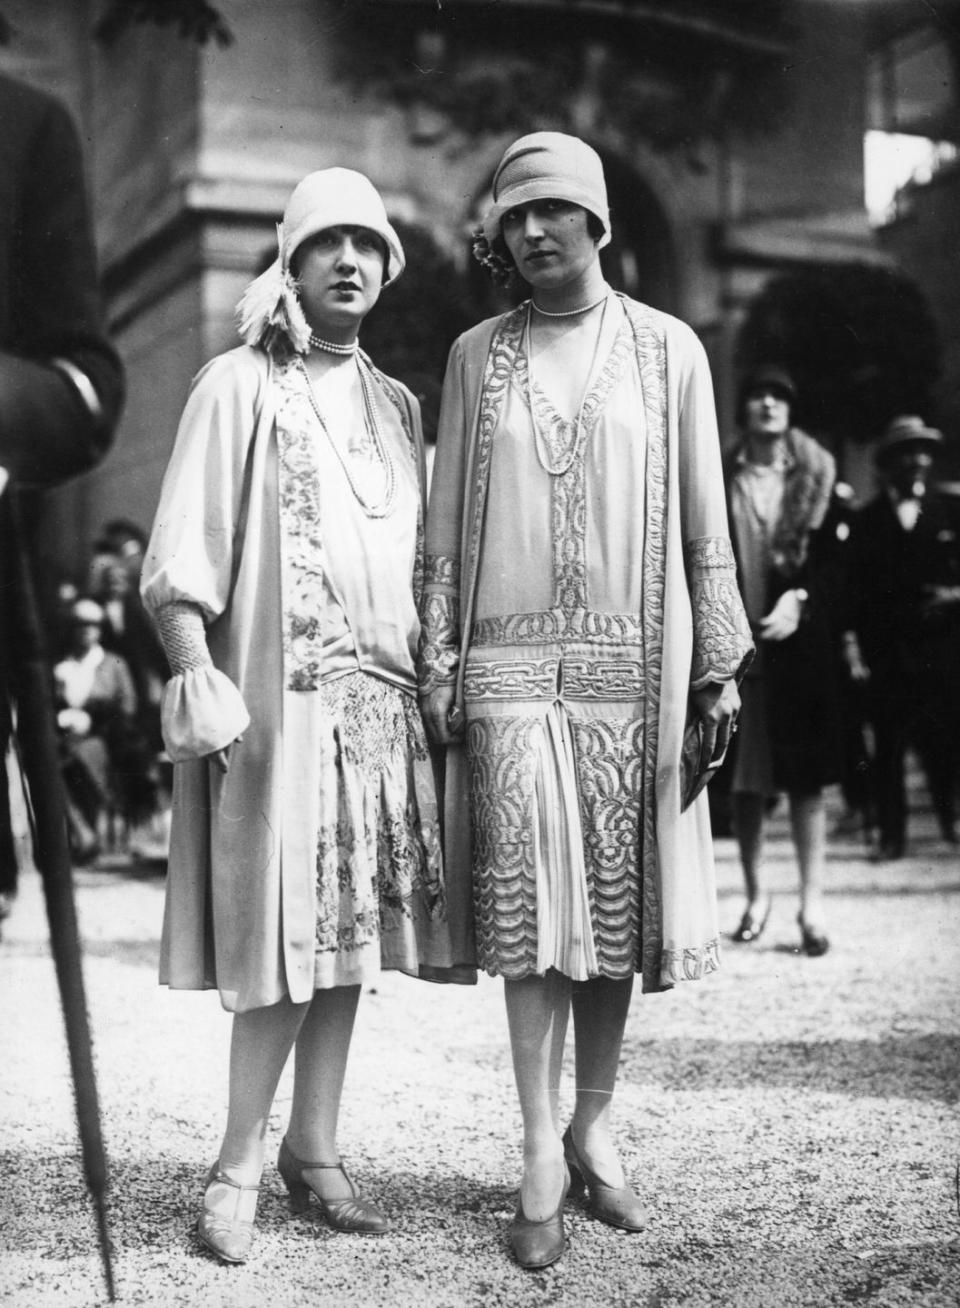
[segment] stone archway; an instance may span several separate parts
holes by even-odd
[[[649,184],[628,164],[619,158],[600,151],[604,166],[611,216],[612,240],[601,253],[602,269],[611,287],[662,311],[675,314],[679,311],[679,291],[675,245],[668,217]]]

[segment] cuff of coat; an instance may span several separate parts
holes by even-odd
[[[692,689],[697,690],[709,684],[742,679],[755,651],[752,635],[737,584],[735,564],[729,538],[711,537],[687,543],[686,553],[693,621],[693,653],[690,682]]]
[[[164,688],[161,703],[161,723],[164,742],[169,757],[174,762],[203,757],[229,745],[249,727],[250,717],[239,690],[225,674],[211,665],[189,669],[170,679]]]
[[[425,600],[417,667],[420,694],[424,695],[441,685],[456,683],[460,660],[459,627],[459,600],[455,595],[440,593],[428,593]]]

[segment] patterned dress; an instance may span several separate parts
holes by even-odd
[[[174,806],[161,953],[161,981],[178,989],[218,988],[225,1008],[240,1012],[288,999],[307,1003],[317,988],[362,983],[385,966],[441,980],[473,980],[472,955],[451,945],[441,864],[434,780],[416,700],[414,660],[420,628],[417,603],[423,560],[422,459],[416,402],[403,387],[361,363],[379,423],[381,444],[371,461],[366,429],[324,431],[302,371],[245,345],[211,361],[193,383],[166,475],[144,568],[143,595],[153,613],[180,604],[201,612],[212,664],[187,668],[164,688],[164,734],[174,767]],[[225,774],[206,757],[237,738]]]
[[[691,688],[740,676],[752,646],[734,579],[709,370],[693,332],[677,321],[619,297],[609,303],[602,335],[584,324],[583,354],[596,356],[579,423],[564,421],[529,375],[526,306],[471,330],[455,344],[448,366],[428,524],[421,693],[452,685],[466,720],[466,747],[447,750],[445,851],[448,887],[468,862],[472,876],[479,966],[514,980],[554,969],[572,978],[643,976],[649,990],[712,971],[718,955],[712,856],[704,795],[682,811],[679,759]],[[471,816],[469,849],[452,817],[466,790]]]
[[[316,986],[355,984],[373,978],[383,966],[418,974],[417,919],[441,908],[442,892],[438,818],[429,753],[414,692],[414,654],[419,627],[412,578],[421,570],[422,530],[412,439],[404,414],[385,385],[370,389],[383,431],[381,458],[367,438],[347,443],[323,426],[312,404],[306,374],[293,363],[279,370],[277,427],[281,547],[284,602],[284,663],[288,691],[319,695],[322,704],[320,814],[316,846]],[[393,486],[393,502],[386,511],[364,507],[364,478],[374,504],[386,483]]]
[[[623,548],[623,542],[642,541],[646,443],[632,334],[618,304],[615,322],[604,340],[605,357],[591,379],[580,422],[563,420],[530,376],[526,345],[520,345],[491,462],[486,529],[497,545],[480,564],[476,610],[464,685],[473,806],[478,943],[481,966],[510,979],[555,968],[573,978],[633,975],[640,916],[640,776],[644,737],[641,549]]]

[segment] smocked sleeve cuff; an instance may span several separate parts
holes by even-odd
[[[161,721],[164,743],[168,754],[173,762],[202,757],[226,747],[243,734],[251,720],[240,692],[227,676],[211,664],[191,668],[171,678],[165,686],[161,701]]]
[[[690,688],[697,690],[713,682],[740,681],[755,652],[752,636],[737,584],[735,562],[730,541],[725,537],[704,537],[688,543],[685,550],[693,620],[693,653]]]
[[[418,661],[418,677],[420,694],[424,696],[440,686],[454,684],[457,679],[461,653],[459,630],[459,565],[457,561],[446,556],[428,555],[425,564],[425,593]]]

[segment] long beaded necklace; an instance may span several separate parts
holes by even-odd
[[[348,454],[344,455],[329,429],[318,404],[313,384],[302,360],[298,359],[297,363],[306,381],[308,395],[312,409],[342,468],[353,493],[366,515],[373,519],[384,518],[392,512],[395,504],[398,482],[396,465],[384,438],[373,393],[372,384],[367,375],[366,365],[358,357],[357,366],[361,389],[365,438],[349,447]],[[381,499],[372,501],[360,490],[350,464],[350,451],[371,462],[377,461],[385,476],[385,488]]]
[[[347,343],[330,342],[311,332],[309,339],[309,343],[311,347],[333,355],[346,357],[357,353],[359,344],[357,339]]]
[[[583,423],[583,412],[589,394],[599,352],[609,294],[605,295],[588,308],[594,308],[603,303],[601,314],[592,356],[575,422],[574,437],[568,444],[565,455],[562,450],[558,454],[550,450],[548,438],[541,431],[534,402],[533,358],[531,336],[531,314],[529,306],[525,325],[523,346],[527,364],[527,400],[534,432],[535,447],[538,460],[546,472],[553,476],[563,476],[579,456],[585,437],[585,429]]]

